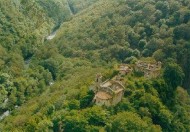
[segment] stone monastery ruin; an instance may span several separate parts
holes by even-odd
[[[119,103],[121,100],[123,96],[125,87],[124,87],[122,83],[119,79],[119,76],[118,78],[116,77],[110,80],[106,80],[105,82],[102,82],[102,77],[101,75],[97,75],[96,86],[94,88],[95,95],[94,99],[93,99],[96,104],[96,105],[103,106],[103,105],[108,106],[113,106]]]
[[[136,71],[140,71],[144,73],[144,77],[147,78],[154,78],[159,76],[160,75],[161,67],[162,63],[160,62],[150,62],[142,61],[138,61],[137,63],[136,61],[135,70]]]
[[[117,75],[111,79],[105,80],[107,81],[102,81],[102,76],[101,74],[97,74],[96,79],[94,86],[92,86],[91,90],[93,90],[95,94],[93,101],[96,105],[103,106],[114,106],[118,104],[121,101],[124,94],[125,87],[124,86],[122,80],[122,76],[132,73],[133,70],[144,73],[144,77],[147,78],[154,78],[159,76],[160,75],[161,67],[161,62],[154,62],[142,61],[138,61],[133,67],[127,64],[124,64],[118,65],[117,70],[119,72],[118,75]]]

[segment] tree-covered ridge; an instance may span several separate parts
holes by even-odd
[[[25,37],[19,36],[19,43],[8,47],[8,41],[3,40],[0,49],[0,64],[2,70],[0,74],[0,114],[7,110],[11,110],[11,114],[0,122],[0,131],[69,131],[106,131],[110,132],[121,131],[190,131],[190,99],[189,95],[182,85],[188,90],[189,82],[189,59],[190,54],[189,37],[189,20],[190,2],[187,0],[170,0],[166,1],[160,0],[96,0],[67,0],[56,0],[44,1],[40,0],[34,1],[15,0],[13,1],[0,1],[1,11],[6,21],[1,24],[0,28],[4,30],[4,26],[11,19],[15,20],[10,25],[5,28],[9,35],[15,37],[14,32],[10,32],[11,27],[16,28],[19,20],[24,25],[28,25],[17,31],[29,31],[22,34],[30,37]],[[108,108],[95,106],[92,102],[94,93],[88,89],[93,84],[97,73],[102,73],[104,79],[113,77],[116,73],[114,66],[123,63],[129,63],[133,66],[138,59],[144,59],[162,61],[162,73],[157,79],[146,79],[140,74],[135,72],[129,75],[123,77],[125,86],[124,98],[117,106]],[[44,15],[50,31],[62,21],[68,21],[63,23],[57,32],[57,36],[51,41],[41,42],[42,31],[48,31],[42,25],[37,28],[35,33],[34,28],[38,22],[38,18]],[[70,16],[68,9],[70,8],[74,15]],[[32,19],[27,15],[32,14]],[[15,8],[16,14],[12,13]],[[4,37],[8,40],[11,37]],[[6,32],[1,33],[6,36]],[[21,17],[21,19],[13,16]],[[65,5],[68,4],[69,8]]]
[[[72,13],[75,14],[83,10],[92,5],[98,1],[100,0],[67,0],[68,3]]]
[[[87,10],[81,13],[68,23],[65,23],[60,31],[60,36],[59,43],[55,40],[64,56],[74,57],[79,56],[84,56],[91,60],[100,60],[110,61],[114,59],[123,62],[130,62],[130,61],[140,57],[144,57],[153,56],[157,60],[165,61],[168,58],[173,58],[175,62],[176,62],[182,66],[185,73],[184,87],[189,88],[188,80],[189,78],[189,67],[188,69],[189,61],[189,46],[188,42],[189,38],[189,13],[190,13],[188,1],[142,1],[134,0],[136,1],[122,0],[118,1],[114,0],[109,1],[99,1]]]
[[[71,19],[72,13],[71,11],[67,0],[37,0],[37,4],[38,2],[39,4],[44,10],[49,17],[52,18],[55,23],[55,28],[60,26],[61,23],[65,21],[69,21],[67,20]]]
[[[0,111],[1,115],[4,111],[14,109],[15,106],[20,106],[26,101],[40,94],[52,83],[55,78],[55,71],[52,66],[56,67],[56,72],[60,71],[58,65],[63,64],[63,60],[60,60],[64,57],[59,57],[60,59],[59,63],[55,64],[51,64],[51,59],[47,60],[41,60],[41,63],[37,57],[39,48],[44,44],[44,40],[47,35],[56,27],[58,22],[62,22],[58,19],[64,18],[64,21],[67,21],[66,17],[69,17],[70,14],[63,10],[68,10],[68,5],[61,6],[60,8],[55,8],[59,10],[57,10],[50,15],[44,7],[40,4],[34,0],[33,1],[19,0],[6,0],[8,1],[0,0],[0,17],[1,15],[0,24],[0,66],[1,70],[0,74],[1,86],[0,92],[1,97],[0,102]],[[60,11],[60,15],[56,16],[57,15]],[[61,11],[58,9],[63,8]],[[48,4],[47,0],[45,4]],[[64,68],[60,69],[63,70]],[[70,65],[70,63],[67,64]]]
[[[15,105],[20,105],[27,100],[34,96],[38,95],[39,91],[43,91],[41,88],[48,84],[48,80],[52,78],[48,71],[41,67],[36,66],[32,68],[29,68],[29,63],[31,58],[34,54],[36,49],[43,43],[44,36],[48,35],[51,30],[53,25],[53,21],[44,13],[42,9],[38,4],[33,1],[13,0],[15,1],[9,0],[0,0],[0,13],[1,17],[0,22],[0,48],[1,52],[0,53],[0,65],[1,69],[0,73],[1,87],[0,91],[1,93],[1,100],[0,113],[2,114],[4,111],[13,109]],[[47,78],[42,77],[47,74]],[[3,102],[7,101],[7,104],[3,103]]]
[[[59,28],[59,27],[62,23],[71,19],[73,15],[74,15],[78,13],[91,5],[97,1],[99,0],[36,0],[39,4],[45,11],[48,16],[54,20],[56,27],[55,25],[55,29]]]
[[[6,131],[18,131],[22,130],[27,131],[39,131],[46,130],[62,131],[60,130],[69,131],[96,131],[100,130],[111,131],[139,130],[148,131],[170,131],[189,130],[189,95],[185,92],[183,88],[178,88],[175,94],[175,106],[170,109],[167,104],[172,100],[174,96],[170,98],[165,98],[170,94],[171,90],[167,83],[163,79],[145,80],[143,78],[135,77],[135,75],[125,76],[126,88],[124,97],[121,103],[114,107],[105,108],[105,107],[92,106],[91,102],[93,95],[88,91],[88,87],[92,84],[95,74],[98,72],[106,69],[94,68],[88,68],[85,66],[80,68],[75,69],[72,76],[67,76],[65,80],[55,84],[47,91],[39,97],[34,98],[26,104],[14,111],[13,115],[9,116],[2,122],[7,124],[1,128]],[[112,74],[112,70],[103,73],[108,77]],[[77,83],[78,79],[81,82]]]

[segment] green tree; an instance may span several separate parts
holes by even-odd
[[[89,106],[91,104],[94,97],[94,92],[92,91],[88,91],[87,95],[81,98],[80,101],[80,108],[85,108]]]
[[[106,130],[109,132],[117,132],[134,131],[151,131],[152,127],[152,125],[150,125],[145,121],[142,120],[138,114],[130,112],[122,112],[115,115],[110,118],[109,124],[106,125]]]
[[[143,49],[146,44],[147,46],[147,41],[144,39],[143,39],[139,41],[138,46],[141,50]]]
[[[69,109],[71,110],[75,109],[79,109],[80,107],[80,102],[77,100],[73,100],[75,99],[71,100],[70,100],[68,104]]]
[[[53,123],[50,121],[46,119],[45,119],[41,121],[40,121],[37,126],[37,132],[46,132],[50,130],[51,130],[52,126],[53,128]]]
[[[84,115],[85,117],[88,121],[89,125],[99,126],[103,126],[101,127],[105,126],[106,122],[106,119],[108,115],[108,112],[102,108],[97,106],[93,106],[95,107],[88,108],[84,110]]]
[[[169,6],[169,3],[166,1],[158,1],[156,4],[156,9],[158,9],[162,11],[163,15],[164,18],[168,13],[170,8]]]
[[[78,132],[84,132],[86,131],[85,129],[85,125],[86,127],[88,123],[86,119],[83,115],[79,114],[78,115],[78,111],[71,111],[71,115],[68,115],[64,118],[63,123],[63,128],[65,132],[71,132],[69,131]]]
[[[182,69],[178,64],[174,63],[170,63],[168,64],[167,64],[164,70],[164,71],[163,75],[164,79],[169,86],[171,86],[175,91],[177,87],[178,86],[182,85],[183,80],[185,75],[184,74]]]
[[[160,61],[164,60],[165,56],[165,53],[160,49],[158,50],[153,53],[153,57],[156,61]]]

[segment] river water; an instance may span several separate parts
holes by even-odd
[[[56,31],[50,34],[50,35],[45,38],[48,40],[52,40],[56,35]]]
[[[10,111],[8,109],[7,111],[3,113],[0,117],[0,121],[4,119],[6,117],[10,115]]]

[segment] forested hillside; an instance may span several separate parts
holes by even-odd
[[[11,114],[6,117],[0,118],[0,131],[25,131],[29,132],[40,131],[70,132],[101,131],[115,132],[136,131],[175,131],[190,131],[190,41],[190,2],[187,0],[118,0],[32,0],[28,1],[24,0],[0,0],[0,76],[0,115],[7,111]],[[122,63],[133,65],[139,60],[162,61],[162,67],[161,74],[156,78],[147,79],[137,72],[123,76],[125,91],[123,99],[118,105],[109,107],[101,106],[96,106],[92,101],[94,97],[94,93],[88,89],[93,85],[97,73],[102,73],[104,81],[116,75],[115,66]],[[55,38],[49,41],[45,39],[49,34],[57,29]]]
[[[137,0],[133,1],[108,1],[100,2],[99,5],[96,5],[96,8],[92,7],[85,13],[80,14],[71,21],[62,26],[62,30],[60,30],[60,37],[62,41],[59,40],[58,44],[60,47],[64,56],[76,56],[74,52],[79,52],[78,56],[82,56],[91,57],[91,58],[101,56],[93,59],[109,61],[116,59],[121,62],[125,62],[128,63],[131,59],[135,59],[140,57],[144,57],[153,56],[157,60],[165,61],[169,58],[171,58],[176,62],[182,66],[186,75],[184,85],[187,88],[189,88],[190,84],[186,84],[189,77],[189,64],[188,60],[189,56],[189,46],[188,42],[190,38],[189,33],[189,26],[190,12],[188,6],[189,2],[187,1],[180,2],[174,1],[165,2],[159,1],[140,1]]]

